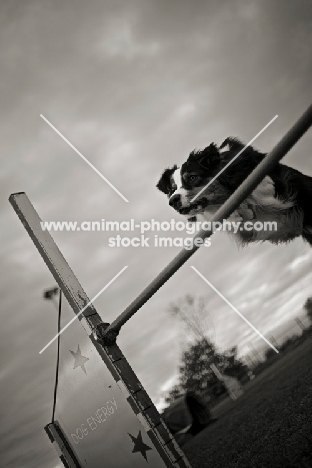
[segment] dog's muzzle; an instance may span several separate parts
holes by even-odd
[[[170,197],[169,201],[169,205],[175,209],[175,210],[179,211],[182,206],[181,197],[182,196],[178,194],[174,194]]]
[[[181,195],[179,194],[174,194],[170,197],[169,201],[169,205],[181,214],[186,215],[187,215],[192,212],[202,212],[209,205],[209,201],[205,198],[201,198],[201,199],[187,206],[183,206],[182,203]]]

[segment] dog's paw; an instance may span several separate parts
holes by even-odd
[[[253,210],[249,208],[247,208],[244,213],[244,219],[251,220],[255,218]]]
[[[239,209],[237,211],[240,216],[241,216],[241,221],[248,221],[254,219],[255,219],[255,214],[252,208],[252,206],[244,202],[244,203],[240,205]]]
[[[233,222],[243,222],[243,218],[239,213],[238,211],[235,211],[229,216],[228,221]]]

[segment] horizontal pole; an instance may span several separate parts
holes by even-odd
[[[211,223],[216,222],[220,222],[229,217],[260,183],[263,179],[297,142],[312,125],[312,104],[277,144],[265,157],[261,162],[219,209],[211,219]],[[111,324],[106,330],[106,333],[113,331],[118,333],[120,329],[156,292],[199,248],[194,244],[194,240],[198,238],[203,239],[212,235],[212,230],[201,230],[193,237],[193,248],[189,250],[183,249],[173,259],[139,295]]]

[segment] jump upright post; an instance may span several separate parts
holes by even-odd
[[[74,467],[97,468],[106,466],[110,468],[142,468],[147,466],[147,461],[152,468],[191,468],[188,461],[160,416],[152,401],[116,343],[104,347],[97,339],[97,328],[103,326],[101,318],[48,231],[42,230],[39,216],[25,193],[18,193],[10,195],[10,202],[78,319],[73,322],[61,335],[60,371],[58,386],[55,419],[44,428],[58,451],[61,459],[66,467]]]
[[[120,329],[151,297],[194,253],[199,248],[195,246],[190,250],[182,250],[111,325],[103,323],[100,317],[48,231],[43,231],[41,227],[41,219],[24,192],[12,194],[9,200],[39,252],[68,301],[78,319],[62,335],[60,379],[56,409],[56,419],[45,427],[51,441],[56,445],[61,459],[65,466],[96,468],[103,466],[114,468],[137,468],[146,467],[146,461],[153,468],[190,468],[190,464],[161,418],[154,405],[115,341]],[[312,105],[282,139],[216,213],[212,221],[221,221],[229,216],[256,187],[274,166],[296,143],[312,124]],[[213,232],[202,230],[193,239],[209,237]]]

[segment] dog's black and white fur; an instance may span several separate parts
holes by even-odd
[[[217,210],[239,186],[262,160],[266,156],[250,146],[245,149],[239,157],[204,190],[194,202],[190,202],[193,198],[245,146],[242,142],[235,138],[229,137],[218,147],[213,143],[201,151],[192,151],[187,160],[180,168],[174,166],[165,170],[156,187],[168,196],[170,205],[176,210],[191,220],[199,219],[198,214],[203,219],[210,220],[212,216]],[[278,163],[232,215],[230,219],[244,222],[248,220],[265,222],[274,220],[277,224],[277,231],[255,231],[239,230],[236,235],[242,244],[267,240],[273,243],[287,242],[299,236],[312,245],[312,177],[307,176],[294,169],[283,164]]]

